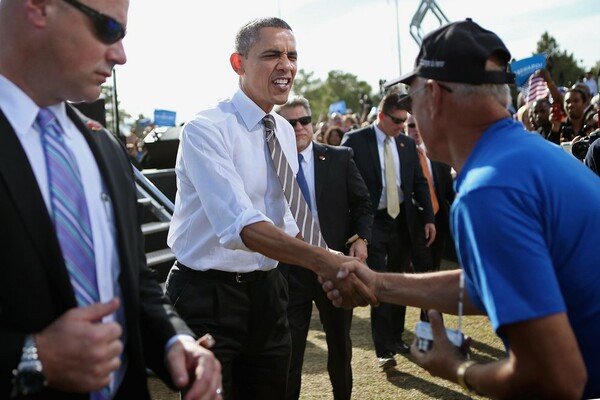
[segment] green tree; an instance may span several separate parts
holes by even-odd
[[[310,101],[315,123],[321,120],[327,116],[330,104],[342,100],[346,102],[347,108],[351,109],[354,114],[362,112],[359,100],[362,94],[372,94],[372,87],[366,81],[361,81],[354,75],[337,70],[330,71],[326,80],[323,82],[319,79],[313,77],[314,73],[305,71],[300,69],[297,74],[294,85],[294,92],[307,98]]]
[[[303,69],[299,69],[296,75],[294,82],[293,90],[296,94],[300,94],[304,96],[305,94],[314,90],[318,88],[323,84],[322,80],[314,77],[314,72],[310,71],[306,71]]]
[[[573,53],[570,53],[565,50],[561,50],[559,45],[555,38],[553,37],[546,31],[542,35],[537,44],[536,54],[545,53],[548,57],[548,68],[551,73],[554,80],[558,86],[571,86],[583,75],[584,69],[579,65],[574,57]]]

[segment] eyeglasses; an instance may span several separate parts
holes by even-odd
[[[124,38],[126,33],[126,28],[119,22],[113,18],[101,13],[94,9],[76,0],[63,0],[83,13],[91,19],[94,25],[96,35],[104,44],[113,44]]]
[[[416,124],[414,123],[411,123],[407,124],[407,127],[413,129],[411,128],[416,128]]]
[[[405,122],[406,122],[407,118],[398,118],[393,116],[386,112],[383,112],[383,114],[387,116],[396,124],[401,124]]]
[[[406,94],[410,97],[426,88],[426,85],[424,85],[418,89],[411,91],[409,87],[408,94]],[[436,82],[441,88],[449,93],[453,93],[453,90],[449,87],[436,81]]]
[[[306,116],[296,119],[290,119],[286,120],[293,126],[294,128],[299,121],[302,126],[305,126],[311,123],[312,119],[313,118],[309,115],[310,116]]]

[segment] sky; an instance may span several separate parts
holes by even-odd
[[[419,48],[410,33],[410,23],[422,0],[220,0],[209,2],[194,0],[131,0],[127,28],[128,32],[124,42],[128,57],[127,64],[115,68],[117,92],[122,109],[135,117],[140,114],[152,118],[155,108],[176,111],[178,124],[189,120],[201,109],[212,106],[221,98],[230,96],[237,88],[237,76],[229,64],[229,57],[234,49],[234,39],[239,27],[255,17],[277,16],[289,23],[295,34],[298,53],[298,68],[314,73],[314,77],[325,80],[329,71],[338,70],[355,75],[360,80],[366,81],[377,93],[380,79],[390,80],[411,70]],[[585,70],[591,68],[600,58],[600,0],[503,0],[497,1],[473,0],[436,0],[437,5],[451,22],[470,17],[481,26],[498,33],[516,60],[532,55],[542,34],[546,31],[556,39],[561,49],[571,52]],[[423,35],[439,26],[437,19],[430,11],[422,24]]]

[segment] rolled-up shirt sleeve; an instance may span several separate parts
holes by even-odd
[[[184,126],[180,139],[180,146],[176,161],[177,189],[174,214],[172,218],[167,241],[178,261],[189,267],[202,270],[212,268],[240,272],[273,269],[278,262],[246,248],[240,235],[245,226],[260,222],[268,222],[292,236],[297,236],[298,229],[290,211],[267,148],[264,129],[261,120],[266,114],[240,91],[232,99],[222,101],[214,108],[202,111]],[[286,155],[292,164],[292,170],[297,170],[295,139],[292,127],[277,114],[277,135]]]
[[[209,121],[205,119],[196,119],[185,127],[182,136],[182,162],[185,166],[186,175],[198,196],[207,217],[222,245],[229,249],[243,249],[248,250],[241,239],[240,233],[245,226],[262,221],[273,223],[264,213],[254,207],[246,191],[243,179],[236,168],[235,155],[232,151],[231,143],[227,143],[227,138]]]

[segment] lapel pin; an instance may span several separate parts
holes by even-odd
[[[87,125],[88,129],[95,132],[102,130],[102,125],[96,121],[92,120],[89,120],[86,125]]]
[[[404,143],[400,143],[400,147],[404,147],[405,146]]]
[[[325,159],[325,157],[321,155],[320,157],[319,155],[319,159],[322,161],[326,160]]]

